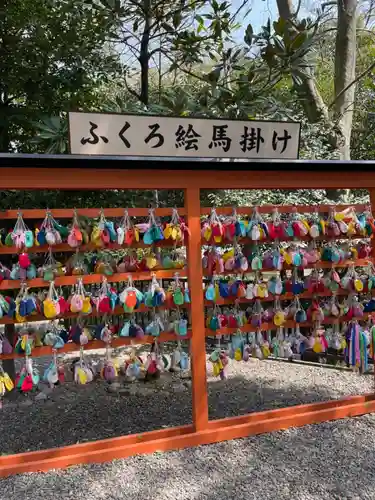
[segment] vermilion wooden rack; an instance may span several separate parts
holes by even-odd
[[[349,171],[348,164],[335,163],[315,164],[311,163],[278,163],[230,164],[230,169],[224,170],[226,164],[218,164],[191,162],[131,161],[122,159],[74,157],[37,157],[17,155],[4,155],[0,160],[1,189],[99,190],[104,189],[184,189],[185,203],[184,214],[191,233],[187,250],[188,265],[186,274],[188,278],[191,297],[191,331],[187,337],[191,339],[193,425],[171,428],[58,448],[0,457],[0,476],[26,472],[43,471],[85,463],[102,462],[134,455],[194,446],[283,429],[368,413],[375,411],[375,394],[354,396],[335,401],[302,405],[212,421],[209,420],[206,378],[205,338],[213,333],[205,327],[204,308],[205,304],[202,288],[203,273],[202,266],[201,215],[209,213],[209,209],[200,206],[200,191],[206,189],[369,189],[371,204],[375,207],[375,175],[368,165],[358,164]],[[45,210],[23,210],[24,218],[44,218]],[[71,217],[72,210],[52,210],[56,218]],[[0,213],[0,219],[14,219],[17,215],[16,209]],[[109,217],[122,216],[123,209],[106,209],[105,214]],[[148,209],[129,209],[130,215],[147,216]],[[17,288],[21,283],[8,281],[1,284],[0,289]],[[98,216],[98,209],[81,209],[81,213],[91,217]],[[60,277],[59,284],[72,284],[76,278]],[[85,277],[87,283],[100,282],[101,275]],[[41,347],[35,355],[45,355],[51,352],[49,347]],[[150,273],[140,273],[133,279],[150,279]],[[36,278],[30,286],[46,286],[44,281]],[[175,339],[175,335],[164,333],[161,337],[161,341]],[[159,215],[170,215],[170,208],[159,209]],[[173,273],[159,271],[159,277],[172,277]],[[301,207],[301,212],[314,211],[316,207]],[[280,212],[290,212],[293,207],[280,207]],[[115,275],[112,280],[122,281],[125,276]],[[230,208],[218,210],[219,213],[232,213]],[[77,347],[67,343],[65,350],[72,350]],[[91,343],[92,348],[103,346],[100,342]],[[328,211],[330,207],[320,206],[318,211]],[[117,339],[119,346],[130,339]],[[239,209],[238,213],[249,213],[250,209]],[[271,211],[269,207],[260,207],[261,212]],[[216,333],[233,333],[229,328]],[[9,249],[2,247],[0,253],[9,253]],[[146,337],[143,342],[152,342],[152,338]],[[45,251],[41,246],[35,251]],[[373,242],[373,258],[375,255],[375,247]]]

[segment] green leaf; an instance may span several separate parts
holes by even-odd
[[[214,70],[207,74],[205,76],[206,81],[210,82],[211,83],[217,83],[220,77],[221,73],[221,69],[222,68],[218,67],[214,69]]]
[[[161,25],[163,29],[167,32],[169,32],[173,33],[174,31],[174,30],[173,26],[172,26],[165,22],[162,22]]]
[[[170,72],[175,71],[177,69],[178,69],[179,66],[177,62],[175,61],[170,65],[169,70]]]
[[[286,24],[286,20],[285,19],[280,17],[278,20],[273,22],[273,27],[276,34],[280,36],[284,35],[285,31]]]
[[[270,18],[268,18],[266,28],[267,33],[269,33],[270,35],[271,31],[271,22]]]
[[[253,70],[249,70],[247,74],[247,79],[249,82],[250,83],[254,80],[255,76],[255,72]]]
[[[219,9],[219,5],[217,1],[216,0],[212,0],[211,3],[212,8],[215,13],[217,13]]]
[[[178,28],[180,25],[182,21],[182,15],[181,11],[176,11],[173,16],[173,26],[174,28]]]
[[[303,84],[303,80],[302,79],[298,74],[294,73],[292,73],[292,80],[294,84],[294,85],[299,86]]]
[[[301,32],[297,34],[297,35],[293,40],[290,46],[291,50],[295,50],[300,48],[306,41],[308,36],[306,32]]]

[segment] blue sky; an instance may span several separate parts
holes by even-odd
[[[248,7],[243,9],[244,12],[251,7],[252,9],[243,25],[243,29],[240,30],[236,37],[240,41],[243,37],[243,32],[249,22],[253,25],[254,32],[258,32],[262,26],[266,24],[269,17],[272,21],[276,20],[278,17],[277,5],[276,0],[249,0]],[[309,1],[301,2],[304,4],[300,7],[299,16],[303,17],[311,15],[311,9],[314,9],[315,2],[313,1]],[[244,0],[232,0],[232,11],[236,12]],[[292,3],[295,8],[297,4],[297,1],[293,1]],[[241,21],[240,17],[238,20]]]
[[[251,23],[255,32],[259,30],[262,25],[264,25],[269,17],[273,20],[275,20],[277,16],[276,0],[252,0],[252,9],[248,16],[247,21],[244,26],[245,29],[247,23]],[[232,9],[234,13],[238,9],[242,2],[242,0],[232,0]],[[238,34],[239,38],[243,36],[243,32]],[[244,12],[246,9],[244,7]]]

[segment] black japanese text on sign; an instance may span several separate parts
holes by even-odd
[[[269,122],[201,119],[191,118],[180,118],[110,114],[80,113],[69,113],[71,154],[143,156],[217,158],[222,157],[272,159],[296,159],[298,155],[300,124],[295,122]]]

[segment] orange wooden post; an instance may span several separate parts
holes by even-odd
[[[372,189],[369,189],[370,201],[371,209],[372,213],[374,213],[375,207],[375,190],[374,188],[370,188]],[[375,236],[373,236],[373,238],[371,240],[371,244],[372,250],[371,254],[372,258],[372,262],[374,263],[375,255]],[[375,360],[373,365],[374,369],[374,392],[375,390]]]
[[[370,202],[372,213],[374,213],[375,207],[375,189],[373,188],[371,189],[369,189],[370,201]],[[374,260],[375,257],[375,238],[374,236],[371,240],[372,252],[372,256]]]
[[[200,190],[197,186],[196,188],[189,188],[185,190],[185,203],[187,214],[187,222],[191,233],[187,247],[188,267],[188,275],[191,298],[191,312],[192,334],[191,342],[192,374],[192,389],[193,421],[196,432],[207,429],[208,425],[208,402],[207,393],[206,370],[205,331],[204,305],[203,290],[202,284],[203,280],[201,238],[200,211]]]

